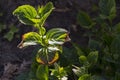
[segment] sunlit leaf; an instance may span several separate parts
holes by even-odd
[[[39,19],[37,19],[37,13],[34,7],[33,7],[29,5],[21,5],[23,6],[19,6],[15,11],[14,9],[13,15],[17,16],[21,23],[28,25],[33,25],[39,22]]]
[[[59,57],[59,54],[57,53],[56,52],[52,60],[47,63],[50,65],[57,61]],[[50,55],[51,57],[51,54]]]
[[[45,28],[41,26],[40,28],[39,26],[40,31],[39,29],[39,33],[42,37],[46,32],[46,29]]]
[[[58,79],[63,80],[68,80],[67,75],[67,74],[66,70],[62,67],[60,67],[57,63],[53,64],[55,65],[55,69],[51,69],[51,75],[53,75],[57,77]]]
[[[49,52],[55,51],[59,51],[59,48],[56,46],[57,47],[51,46],[48,47]]]
[[[22,36],[22,39],[25,41],[33,41],[31,40],[36,41],[34,40],[38,41],[41,41],[41,38],[39,34],[35,32],[29,32],[27,33]]]
[[[54,8],[53,4],[51,3],[53,2],[49,2],[44,6],[42,6],[38,8],[38,14],[40,18],[40,23],[39,23],[42,27],[44,23],[47,18],[50,14]]]
[[[27,42],[23,42],[23,40],[17,47],[21,48],[29,46],[37,45],[37,42],[31,41]]]
[[[90,75],[89,74],[85,74],[81,76],[78,80],[91,80],[90,77]]]
[[[67,30],[60,28],[56,28],[49,30],[46,34],[46,38],[48,39],[48,43],[52,45],[56,44],[61,45],[65,42],[70,40],[70,37],[69,39]]]
[[[48,49],[43,48],[39,50],[36,57],[37,62],[43,64],[50,65],[57,61],[59,57],[58,51],[54,50],[56,51],[49,51],[49,49]],[[48,51],[48,52],[47,53],[47,51]]]
[[[67,33],[68,31],[64,29],[60,28],[53,28],[55,29],[51,29],[47,32],[46,36],[49,38],[57,37],[58,39],[59,35]]]
[[[57,41],[53,39],[54,40],[50,40],[47,42],[51,45],[57,45],[55,44],[61,45],[65,42],[61,41]]]
[[[21,48],[32,45],[36,45],[42,43],[42,40],[39,34],[35,32],[29,32],[27,33],[22,36],[22,40],[20,44],[19,43],[18,47]]]

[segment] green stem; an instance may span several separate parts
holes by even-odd
[[[47,48],[45,49],[45,53],[47,60],[48,61],[49,61],[48,52]]]
[[[48,65],[45,65],[46,72],[46,76],[48,76],[44,79],[46,80],[49,80],[49,69]]]
[[[37,71],[36,72],[36,76],[37,80],[49,80],[49,72],[48,65],[38,65]]]

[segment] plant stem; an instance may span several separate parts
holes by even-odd
[[[49,69],[48,65],[45,65],[46,72],[47,78],[46,76],[45,80],[49,80]]]

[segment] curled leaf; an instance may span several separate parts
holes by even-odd
[[[39,23],[39,19],[35,18],[37,17],[37,13],[34,7],[33,7],[29,5],[21,5],[23,6],[19,6],[16,10],[13,11],[13,15],[17,16],[21,23],[28,25],[33,25],[37,23],[38,21]]]
[[[48,39],[48,43],[52,45],[56,45],[54,44],[58,45],[61,45],[65,42],[70,40],[69,36],[68,35],[68,31],[64,29],[60,28],[56,28],[49,30],[46,34],[46,38]]]
[[[21,48],[32,45],[36,45],[42,43],[42,40],[39,34],[35,32],[29,32],[27,33],[22,36],[22,40],[20,44],[19,43],[18,47]]]

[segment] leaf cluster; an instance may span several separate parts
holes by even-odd
[[[80,10],[77,17],[77,21],[79,25],[85,29],[87,29],[87,31],[89,31],[84,34],[87,38],[88,36],[89,42],[88,40],[87,52],[91,52],[87,57],[85,53],[83,57],[83,55],[79,57],[82,63],[86,64],[87,66],[89,63],[89,62],[93,64],[93,63],[97,63],[95,65],[97,66],[93,67],[90,67],[90,65],[88,70],[91,77],[92,75],[93,80],[103,80],[105,79],[101,76],[103,75],[110,80],[118,80],[120,79],[117,75],[119,75],[120,74],[119,71],[120,64],[119,62],[120,58],[120,54],[119,50],[120,46],[119,41],[120,43],[120,35],[119,31],[120,23],[115,24],[114,21],[115,20],[117,15],[116,12],[116,0],[99,0],[98,6],[96,6],[97,8],[96,12],[94,11],[96,14],[97,12],[96,16],[93,17],[89,15],[89,14],[84,11],[82,11]],[[100,70],[100,74],[99,72],[94,73],[91,71],[93,71],[92,68],[95,69],[97,69],[96,68]],[[99,55],[97,54],[95,54],[93,55],[93,52],[90,51],[98,51]],[[91,58],[87,58],[92,55],[93,57]],[[77,46],[76,50],[80,49]],[[98,76],[96,76],[96,73],[97,73]],[[87,75],[85,74],[85,76],[89,76]],[[86,80],[87,79],[83,79],[82,80]],[[86,49],[84,49],[82,50],[86,50]],[[117,76],[117,78],[115,77]],[[87,80],[89,80],[88,78]],[[102,73],[104,74],[101,74]]]
[[[62,53],[62,46],[64,43],[65,42],[70,40],[69,36],[68,35],[68,31],[64,29],[60,28],[54,28],[47,31],[46,30],[44,27],[44,24],[46,20],[51,13],[53,11],[54,7],[51,1],[44,6],[39,6],[36,10],[33,6],[29,5],[24,5],[20,6],[16,9],[13,11],[13,15],[17,16],[20,22],[26,25],[31,25],[38,29],[38,31],[36,32],[30,32],[26,33],[22,36],[22,40],[20,44],[18,46],[19,48],[23,48],[28,46],[37,45],[39,46],[37,51],[36,54],[35,61],[33,61],[33,62],[30,74],[30,79],[35,80],[47,80],[49,79],[48,74],[49,76],[49,66],[56,62],[59,58],[59,53]],[[62,73],[60,72],[60,74],[56,75],[57,73],[54,74],[54,72],[52,71],[54,75],[56,76],[60,76],[56,78],[61,78],[61,75]],[[60,68],[60,71],[63,69],[63,68]]]

